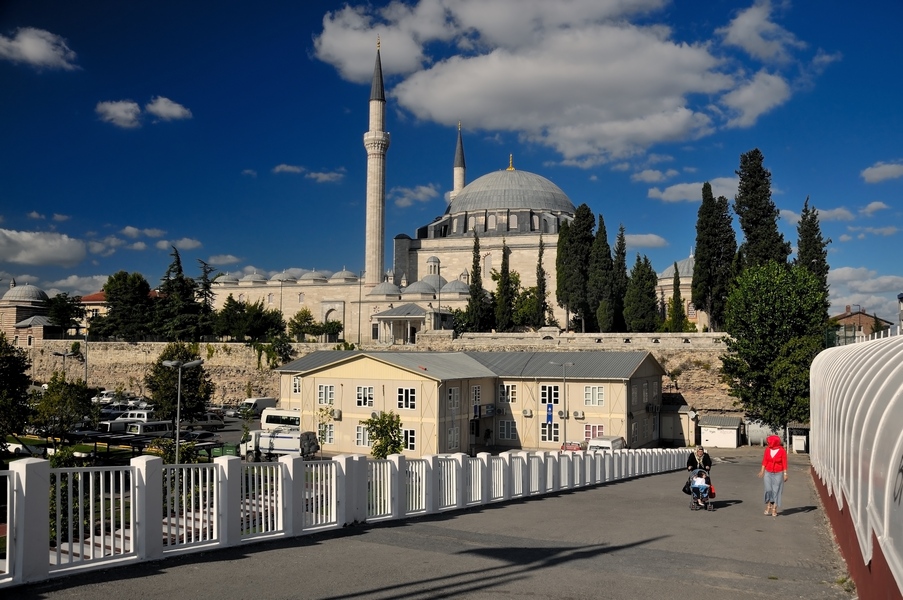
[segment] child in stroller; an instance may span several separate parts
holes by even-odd
[[[696,469],[690,475],[689,483],[691,494],[691,499],[690,508],[693,510],[705,509],[711,511],[715,509],[710,500],[714,495],[709,474],[703,469]]]

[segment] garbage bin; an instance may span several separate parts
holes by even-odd
[[[807,452],[806,435],[792,435],[792,449],[794,453],[803,453]]]

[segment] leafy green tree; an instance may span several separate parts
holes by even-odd
[[[495,296],[495,313],[496,329],[501,332],[510,331],[513,327],[513,314],[517,291],[516,284],[513,280],[509,267],[509,259],[510,251],[503,238],[502,251],[502,260],[500,269],[497,275],[493,272],[493,277],[497,284],[497,290]]]
[[[30,414],[28,390],[30,383],[28,372],[31,366],[25,351],[10,344],[4,333],[0,331],[0,452],[4,452],[7,448],[7,437],[22,432]]]
[[[201,306],[197,299],[197,285],[193,279],[185,275],[178,250],[173,246],[171,255],[173,259],[166,272],[159,288],[160,296],[156,306],[155,317],[155,330],[169,341],[197,341],[199,337],[199,319],[201,311]]]
[[[638,254],[630,275],[624,300],[623,316],[627,329],[632,332],[654,332],[658,330],[660,322],[656,292],[657,276],[647,256],[642,258]]]
[[[140,341],[149,334],[153,311],[153,302],[150,296],[150,285],[140,273],[131,273],[120,271],[108,278],[103,288],[107,313],[92,319],[89,326],[92,336],[119,339],[127,341]]]
[[[491,300],[483,287],[480,246],[479,238],[476,232],[474,232],[473,258],[469,291],[470,292],[466,308],[462,316],[464,320],[461,324],[464,331],[477,332],[487,332],[493,327],[493,314]],[[459,324],[456,320],[456,329]]]
[[[778,210],[772,200],[771,185],[771,173],[763,167],[764,157],[758,149],[754,149],[740,156],[740,168],[735,172],[739,177],[739,188],[734,203],[734,210],[738,217],[744,236],[744,254],[747,267],[760,266],[772,261],[784,264],[791,250],[790,244],[785,241],[777,226]]]
[[[822,312],[822,316],[826,325],[829,317],[828,311],[829,307],[828,296],[829,289],[828,284],[828,278],[829,266],[827,260],[827,245],[831,243],[830,239],[825,239],[821,232],[817,208],[809,206],[809,199],[807,196],[797,228],[798,235],[797,252],[793,264],[808,270],[815,276],[824,292],[825,302]]]
[[[286,326],[281,312],[277,309],[265,309],[262,299],[254,304],[245,303],[245,335],[250,342],[265,342],[285,332]]]
[[[664,326],[665,331],[677,333],[686,331],[689,325],[680,289],[680,276],[677,262],[673,264],[674,274],[672,284],[673,288],[672,297],[669,301],[667,317]]]
[[[308,307],[301,307],[288,324],[289,334],[298,341],[302,342],[306,340],[306,336],[311,334],[311,329],[314,323],[314,316]]]
[[[246,303],[236,301],[233,296],[229,294],[222,307],[216,314],[214,331],[216,335],[224,338],[228,337],[238,341],[245,341],[247,327],[246,310]]]
[[[371,444],[371,455],[376,459],[384,459],[392,454],[400,454],[403,450],[402,423],[399,415],[391,411],[387,412],[381,412],[375,417],[360,421],[367,431]]]
[[[627,291],[628,279],[626,260],[626,238],[625,229],[622,223],[619,228],[613,255],[613,272],[611,292],[609,299],[613,322],[611,332],[624,332],[628,330],[625,320],[625,296]]]
[[[727,353],[722,356],[722,372],[731,393],[751,418],[776,428],[784,428],[787,423],[800,417],[808,412],[808,367],[815,353],[823,347],[824,322],[820,315],[826,294],[810,270],[771,261],[764,265],[747,268],[736,281],[729,296],[725,317],[726,345]]]
[[[607,231],[602,214],[598,215],[598,225],[591,249],[588,274],[588,304],[594,315],[594,329],[601,332],[608,332],[612,330],[614,319],[611,295],[613,289],[614,265],[612,258],[610,245],[607,238]]]
[[[32,420],[32,424],[42,430],[46,436],[52,439],[56,448],[58,439],[62,438],[77,425],[82,424],[87,416],[92,412],[91,393],[83,381],[67,381],[62,373],[55,372],[52,376],[47,388],[38,400]]]
[[[694,255],[695,260],[691,292],[691,300],[696,307],[706,313],[709,319],[709,328],[714,331],[721,331],[726,301],[734,275],[732,267],[737,251],[736,237],[732,224],[729,202],[725,196],[713,197],[710,182],[704,182],[702,190],[702,202],[698,212],[696,228],[696,243]]]
[[[81,302],[81,296],[69,296],[68,293],[63,292],[45,301],[43,306],[47,311],[47,316],[51,323],[63,331],[64,340],[69,329],[78,329],[86,314],[85,309]]]
[[[201,358],[197,346],[179,342],[170,342],[162,351],[145,378],[145,388],[148,392],[155,408],[155,415],[161,419],[175,421],[177,406],[179,383],[179,369],[164,366],[163,361],[179,361],[187,363]],[[180,415],[182,419],[190,420],[203,414],[214,392],[214,385],[202,364],[193,368],[181,369],[181,402]]]

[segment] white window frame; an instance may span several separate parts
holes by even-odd
[[[600,424],[594,424],[588,423],[584,425],[584,436],[586,440],[604,436],[604,425]]]
[[[449,387],[447,391],[447,406],[449,410],[456,410],[460,408],[460,387]]]
[[[508,403],[516,403],[517,399],[517,384],[499,384],[499,402]]]
[[[543,405],[549,404],[558,405],[560,397],[560,387],[556,384],[540,385],[540,400]]]
[[[638,440],[638,424],[635,420],[631,425],[631,446],[636,447]]]
[[[450,450],[460,449],[460,425],[456,425],[447,429],[447,448]]]
[[[302,377],[292,377],[292,394],[298,394],[302,393]]]
[[[357,386],[356,391],[356,405],[360,407],[373,407],[374,390],[374,386]]]
[[[551,423],[540,423],[540,440],[543,442],[559,442],[560,435],[559,434],[559,423],[555,422]]]
[[[481,399],[481,385],[475,385],[471,387],[471,395],[472,405],[476,406],[480,405]]]
[[[405,388],[399,387],[397,395],[397,407],[400,409],[406,409],[411,410],[416,409],[416,388]]]
[[[500,420],[498,423],[498,440],[518,440],[517,425],[515,420]]]
[[[335,397],[335,386],[327,384],[318,384],[318,405],[332,405]]]
[[[643,383],[643,402],[644,404],[648,404],[649,400],[649,382],[645,381]]]
[[[585,406],[604,406],[604,386],[594,386],[588,385],[584,387],[584,402]]]
[[[367,447],[371,447],[372,443],[369,437],[369,433],[366,427],[361,425],[356,426],[355,438],[355,442],[356,446]]]
[[[402,429],[403,447],[407,450],[416,450],[416,430],[412,429]]]
[[[631,405],[636,406],[638,402],[638,386],[632,383],[630,387],[631,389]]]
[[[323,444],[335,444],[335,430],[334,423],[320,423],[318,427],[319,438]]]

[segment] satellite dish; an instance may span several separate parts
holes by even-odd
[[[688,415],[691,420],[696,418],[697,417],[697,413],[696,412],[691,410],[691,411],[688,412]]]

